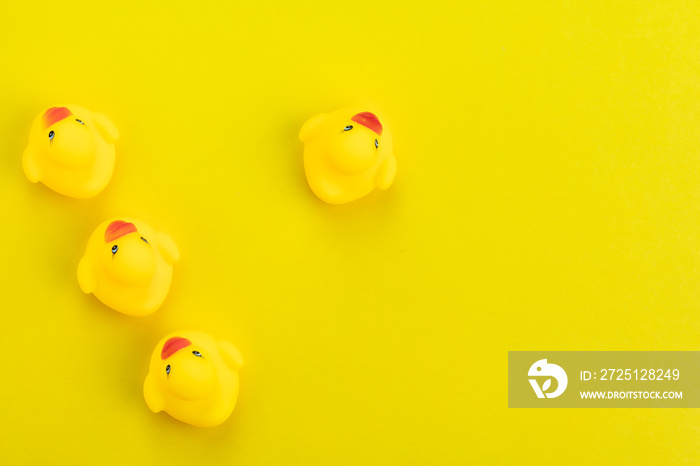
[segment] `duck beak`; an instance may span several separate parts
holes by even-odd
[[[105,230],[104,239],[106,243],[111,242],[120,237],[133,232],[137,232],[135,225],[121,220],[117,220],[110,223]]]
[[[161,359],[164,360],[181,349],[191,345],[191,343],[188,339],[181,337],[172,337],[166,341],[162,349],[161,354]]]
[[[42,118],[44,129],[48,128],[59,121],[73,115],[71,111],[66,107],[50,107],[44,114]]]
[[[377,116],[370,112],[362,112],[352,116],[351,120],[356,122],[374,131],[377,135],[381,136],[383,128]]]

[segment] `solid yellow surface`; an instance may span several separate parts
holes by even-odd
[[[507,408],[507,350],[694,350],[698,348],[700,157],[700,43],[697,5],[685,2],[328,2],[229,2],[7,3],[0,30],[0,147],[2,334],[0,464],[333,464],[606,463],[665,464],[700,460],[699,411],[682,409],[518,410]],[[229,421],[204,430],[149,411],[141,392],[151,353],[160,338],[181,327],[202,330],[234,343],[243,356],[238,404]],[[390,121],[398,170],[393,186],[346,205],[328,205],[315,198],[305,180],[298,130],[309,117],[348,105],[368,105]],[[165,304],[149,317],[129,317],[111,310],[79,289],[75,270],[94,226],[119,215],[139,218],[171,236],[182,253]],[[24,178],[21,159],[32,120],[43,108],[71,101],[108,116],[120,130],[115,171],[108,188],[91,200],[68,199]]]

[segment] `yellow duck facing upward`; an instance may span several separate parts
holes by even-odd
[[[308,120],[300,130],[299,139],[305,143],[304,152],[304,165],[308,183],[313,192],[323,201],[333,204],[347,203],[367,195],[376,187],[383,190],[388,189],[394,180],[397,165],[393,150],[392,134],[382,124],[375,114],[361,109],[345,108],[331,113],[317,115]]]
[[[131,219],[112,219],[104,222],[98,226],[89,239],[84,257],[80,260],[77,273],[79,285],[84,293],[92,293],[106,305],[115,310],[131,316],[142,316],[150,314],[159,308],[168,294],[172,277],[172,264],[179,260],[180,253],[173,240],[166,233],[158,232],[142,221]]]
[[[81,106],[70,105],[50,108],[40,114],[34,121],[30,130],[29,141],[23,155],[23,167],[26,177],[33,183],[40,181],[53,190],[64,195],[81,199],[93,197],[101,192],[108,184],[112,176],[115,163],[115,150],[114,143],[119,135],[117,128],[106,116],[92,112]]]
[[[237,401],[239,382],[238,370],[243,364],[242,356],[234,345],[224,340],[217,340],[207,333],[191,330],[181,330],[165,337],[157,345],[151,357],[149,372],[145,380],[143,389],[145,400],[150,410],[156,413],[164,411],[176,419],[200,427],[211,427],[219,425],[231,415]]]

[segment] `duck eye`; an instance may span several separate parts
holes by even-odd
[[[145,238],[141,237],[140,239],[144,241],[144,242],[148,244],[148,242]]]
[[[167,375],[168,373],[169,375],[171,368],[171,366],[169,365],[167,365],[165,370]]]
[[[112,254],[116,254],[118,250],[118,246],[116,245],[114,245],[111,250]]]
[[[377,139],[375,139],[375,147],[378,148],[379,144]]]
[[[77,122],[84,125],[84,122],[79,119],[76,119]]]
[[[48,136],[51,141],[53,139],[55,134],[53,130],[49,132]]]
[[[198,357],[201,357],[201,353],[198,351],[192,351],[192,354]]]
[[[349,125],[345,127],[344,130],[344,131],[348,131],[353,129],[353,126],[351,125]]]

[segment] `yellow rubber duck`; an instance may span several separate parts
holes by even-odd
[[[83,107],[75,105],[48,108],[35,119],[30,130],[29,141],[23,155],[23,167],[26,177],[33,183],[40,181],[53,190],[64,195],[81,199],[93,197],[101,192],[108,184],[112,176],[115,163],[115,149],[114,144],[119,134],[117,128],[106,116],[92,112]]]
[[[98,226],[89,239],[85,254],[79,262],[77,274],[80,287],[84,293],[92,293],[106,305],[115,310],[131,316],[142,316],[150,314],[159,308],[168,294],[172,276],[172,264],[179,260],[180,254],[176,244],[167,234],[155,231],[148,225],[140,220],[128,219],[113,219],[104,222]]]
[[[305,143],[304,152],[304,165],[308,183],[313,192],[323,201],[333,204],[347,203],[367,195],[376,187],[383,190],[389,188],[395,178],[397,162],[393,152],[392,138],[388,129],[382,125],[378,117],[373,113],[361,109],[345,108],[331,113],[317,115],[308,120],[300,130],[299,139]]]
[[[144,396],[149,409],[155,413],[164,411],[176,419],[200,427],[211,427],[219,425],[231,415],[238,397],[239,378],[238,371],[243,363],[242,355],[233,344],[224,340],[217,340],[209,334],[200,331],[182,330],[170,334],[161,340],[156,347],[151,358],[149,372],[144,383]]]

